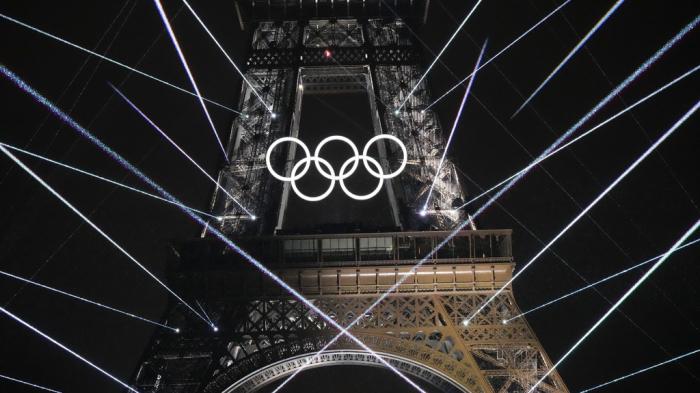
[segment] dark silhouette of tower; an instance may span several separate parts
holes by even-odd
[[[425,216],[420,214],[445,144],[436,113],[424,109],[430,101],[426,85],[422,82],[397,114],[398,109],[422,75],[420,52],[413,46],[410,29],[425,22],[429,1],[314,0],[235,1],[240,27],[253,35],[245,75],[253,87],[242,85],[239,104],[242,114],[233,123],[227,149],[232,161],[221,169],[218,180],[230,195],[216,191],[210,208],[220,219],[211,223],[345,327],[362,315],[352,333],[406,374],[433,391],[483,393],[526,392],[552,365],[532,330],[523,318],[502,322],[520,312],[509,287],[466,325],[465,320],[490,296],[510,279],[514,266],[510,230],[467,229],[460,232],[416,270],[410,269],[450,234],[451,229],[468,218],[464,211],[453,209],[463,203],[465,196],[453,164],[447,159],[440,172]],[[154,337],[135,375],[134,386],[142,392],[214,393],[267,391],[300,367],[338,333],[236,254],[211,238],[206,228],[200,239],[173,244],[168,281],[191,299],[196,299],[219,329],[216,333],[174,302],[167,315],[167,323],[182,327],[179,336],[165,331]],[[287,135],[303,141],[311,151],[328,135],[342,135],[361,149],[371,138],[382,133],[397,137],[407,148],[407,164],[399,176],[381,181],[361,165],[345,183],[351,192],[363,195],[382,185],[375,197],[365,201],[352,200],[337,184],[328,197],[315,203],[302,199],[289,182],[274,178],[265,164],[269,145]],[[322,194],[330,184],[311,164],[307,172],[300,163],[305,152],[293,143],[281,143],[271,152],[270,163],[278,174],[306,173],[295,184],[306,195]],[[343,337],[311,365],[315,368],[342,365],[382,367],[376,360]],[[368,150],[385,174],[399,169],[404,159],[399,144],[381,139]],[[321,153],[337,174],[352,152],[344,142],[326,144]],[[555,372],[538,387],[537,392],[569,392]],[[364,311],[381,295],[400,280],[404,282],[371,311]],[[231,200],[232,196],[257,216],[253,221]]]

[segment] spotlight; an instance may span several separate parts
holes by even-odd
[[[397,109],[393,112],[394,114],[394,115],[398,116],[400,113],[399,109]]]
[[[254,221],[258,218],[254,215],[251,215],[250,218],[253,222]]]
[[[324,58],[329,59],[332,57],[332,53],[329,49],[325,49],[323,53]]]
[[[218,327],[214,326],[212,326],[214,332],[218,332],[219,331]]]
[[[425,210],[421,210],[419,213],[420,216],[425,217],[427,215],[427,211]]]
[[[276,119],[278,115],[277,114],[273,112],[272,114],[271,112],[271,117],[272,119]]]
[[[180,329],[179,328],[175,328],[175,333],[178,334],[180,333]]]
[[[504,324],[505,326],[508,322],[508,320],[504,319],[502,321],[503,326]]]

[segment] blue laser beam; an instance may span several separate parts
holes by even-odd
[[[153,279],[192,311],[206,323],[206,319],[201,315],[163,282],[159,279],[122,247],[81,212],[29,168],[4,146],[0,146],[0,150],[11,159],[51,193],[107,240],[111,244],[121,252]]]
[[[528,314],[575,295],[595,286],[608,281],[614,278],[649,264],[664,256],[666,254],[660,254],[643,262],[627,268],[594,282],[549,301],[528,310],[508,319],[504,320],[505,324],[513,320],[524,316]],[[690,246],[700,241],[700,239],[695,240],[687,243],[679,247],[673,251],[677,251]]]
[[[555,75],[578,51],[599,29],[619,7],[623,4],[625,0],[618,0],[589,31],[567,55],[554,69],[545,79],[521,105],[514,113],[511,117],[511,119],[517,115],[545,86]]]
[[[25,381],[15,378],[0,374],[0,379],[3,379],[11,381],[38,389],[55,393],[63,393],[60,391],[52,389],[36,384]]]
[[[531,388],[527,393],[532,393],[543,380],[545,379],[564,361],[580,346],[582,342],[594,332],[620,305],[669,258],[671,254],[693,234],[700,226],[700,220],[698,220],[691,228],[687,230],[679,240],[633,285],[622,295],[616,303],[612,305],[604,315],[585,333],[581,337],[537,382]],[[696,109],[698,104],[692,109]]]
[[[180,330],[160,323],[110,306],[70,293],[62,290],[39,283],[4,271],[0,270],[0,275],[12,278],[24,282],[28,284],[48,290],[83,302],[115,312],[151,324],[165,328],[177,333]]]
[[[542,255],[559,239],[585,215],[616,186],[662,143],[676,131],[689,117],[693,115],[700,105],[700,100],[687,112],[638,158],[629,166],[607,187],[590,203],[535,255],[526,264],[492,295],[475,311],[470,316],[465,319],[465,323],[467,324],[498,296],[507,288]]]
[[[700,69],[700,64],[657,89],[620,111],[568,142],[534,161],[524,168],[501,181],[468,201],[462,205],[456,208],[456,210],[464,208],[479,199],[488,194],[515,177],[526,172],[543,161],[559,152],[580,140],[611,122],[650,99],[696,72]]]
[[[434,59],[426,70],[411,90],[404,99],[400,106],[396,110],[397,112],[401,110],[409,99],[420,85],[445,51],[456,37],[461,30],[476,10],[483,0],[478,0],[476,3],[457,28],[440,51],[437,54]]]
[[[42,337],[70,354],[108,377],[130,391],[135,393],[139,393],[139,391],[133,388],[119,379],[82,356],[38,329],[11,312],[0,306],[0,312],[1,312],[18,322]]]
[[[440,174],[448,150],[456,130],[468,97],[470,93],[475,77],[470,79],[453,124],[452,128],[450,132],[437,168],[427,196],[421,211],[422,216],[426,214],[426,210],[430,201],[437,180]],[[486,40],[483,45],[474,67],[473,75],[477,72],[489,40]]]
[[[115,60],[64,39],[8,16],[0,13],[0,17],[8,21],[28,29],[69,46],[94,56],[145,77],[192,96],[197,97],[195,93],[173,84],[164,80]],[[201,97],[206,101],[228,111],[240,114],[242,113],[220,103],[207,98]]]
[[[0,142],[0,145],[12,150],[44,161],[96,179],[103,181],[128,190],[165,202],[169,204],[178,205],[175,203],[159,196],[142,190],[90,172],[81,169],[40,155],[5,143]],[[219,217],[200,210],[189,207],[185,205],[179,205],[182,207],[199,214],[219,221]]]
[[[0,71],[21,89],[35,98],[37,102],[43,105],[59,118],[129,171],[155,189],[162,196],[176,203],[181,210],[195,221],[210,231],[214,236],[222,241],[229,248],[240,255],[243,259],[251,264],[318,315],[327,323],[342,333],[364,350],[373,356],[386,367],[403,379],[418,391],[424,393],[425,391],[363,342],[356,337],[310,301],[267,268],[259,261],[246,252],[222,233],[215,228],[209,227],[207,222],[187,209],[181,207],[179,201],[173,196],[116,152],[97,138],[60,109],[4,66],[0,64]],[[182,302],[199,317],[207,321],[188,304]],[[215,331],[219,330],[216,326],[212,326]],[[1,145],[0,149],[5,149]]]
[[[200,104],[204,112],[206,118],[222,152],[227,162],[228,162],[228,156],[225,148],[219,136],[216,128],[211,117],[192,73],[167,16],[163,8],[160,0],[154,0],[154,3],[170,37],[189,80],[196,94]]]
[[[222,46],[199,16],[186,0],[182,0],[183,4],[187,7],[197,21],[202,27],[219,49],[242,78],[244,82],[248,85],[251,90],[261,103],[268,111],[268,112],[272,113],[272,105],[268,105],[265,100],[250,82],[245,75],[233,60]]]
[[[427,106],[424,110],[428,110],[472,77],[478,71],[489,64],[531,32],[572,1],[573,0],[567,0],[560,5],[515,39],[493,56],[488,59],[470,74],[458,82],[439,97]]]
[[[621,381],[637,375],[651,370],[682,359],[691,356],[695,354],[700,353],[700,349],[697,349],[686,353],[667,360],[653,365],[636,371],[614,379],[598,385],[580,391],[580,393],[584,393],[592,391]]]
[[[182,154],[220,190],[222,191],[253,220],[257,217],[247,209],[232,195],[224,188],[211,176],[188,154],[173,140],[157,125],[139,108],[115,86],[110,83],[111,88],[134,110],[148,123]]]

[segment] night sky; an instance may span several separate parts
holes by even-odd
[[[478,74],[449,154],[466,176],[462,182],[472,196],[526,165],[700,12],[698,1],[627,1],[517,117],[509,117],[614,2],[576,0]],[[0,19],[0,61],[189,206],[207,209],[213,185],[112,92],[107,82],[117,85],[212,175],[222,165],[219,149],[198,103],[191,97]],[[697,176],[700,122],[696,114],[514,283],[514,294],[523,311],[584,284],[581,277],[594,281],[666,251],[700,216],[700,190]],[[166,292],[25,173],[3,156],[0,160],[0,268],[159,321],[166,308]],[[519,267],[533,256],[654,141],[697,102],[700,80],[695,74],[538,167],[478,219],[479,228],[513,228],[514,254]],[[676,253],[561,366],[560,372],[572,393],[700,347],[699,245]],[[152,1],[44,1],[3,2],[1,12],[189,89],[188,81]],[[130,380],[154,330],[152,326],[0,277],[0,301],[2,305],[123,380]],[[21,156],[26,163],[159,277],[163,275],[167,243],[198,236],[199,227],[172,206]],[[6,80],[0,81],[3,109],[0,124],[0,140],[138,187],[147,187]],[[488,37],[487,59],[561,3],[553,0],[485,1],[430,74],[428,82],[434,98],[471,72],[482,42]],[[0,373],[68,392],[121,392],[120,386],[3,315],[0,319]],[[604,298],[614,301],[644,273],[640,269],[527,317],[551,359],[557,360],[610,306]],[[187,11],[175,0],[164,4],[182,45],[203,95],[235,108],[241,79]],[[586,125],[596,124],[698,64],[700,33],[694,30]],[[700,384],[700,367],[696,356],[605,388],[609,392],[685,391]],[[232,1],[191,2],[237,63],[244,63],[251,33],[239,29]],[[473,5],[473,1],[431,1],[428,23],[418,29],[426,66]],[[464,89],[460,89],[435,107],[445,131],[451,126]],[[220,135],[226,136],[234,114],[209,106]],[[331,379],[315,372],[314,387],[341,380],[336,372]],[[0,381],[0,392],[24,391],[18,385]],[[385,372],[367,377],[383,386]],[[399,383],[394,391],[409,389]]]

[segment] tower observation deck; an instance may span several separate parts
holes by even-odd
[[[446,142],[436,113],[425,109],[431,98],[424,80],[406,102],[401,111],[396,112],[420,78],[424,61],[411,36],[425,22],[430,1],[315,0],[235,1],[237,22],[251,38],[250,50],[239,100],[241,115],[233,121],[227,147],[231,162],[222,167],[217,179],[230,195],[216,191],[209,207],[220,220],[212,220],[198,239],[173,243],[168,282],[191,299],[196,299],[219,330],[215,332],[190,316],[190,311],[173,302],[166,316],[168,324],[181,327],[180,334],[156,333],[135,373],[132,385],[141,392],[215,393],[270,392],[301,367],[306,369],[284,390],[299,391],[310,385],[329,391],[344,391],[341,386],[323,388],[324,372],[342,386],[344,378],[379,378],[375,392],[411,391],[411,387],[389,373],[371,374],[385,366],[345,336],[332,344],[319,358],[313,356],[336,336],[339,331],[209,234],[215,227],[343,327],[362,317],[349,331],[427,391],[484,393],[527,392],[552,365],[525,318],[502,322],[520,313],[509,287],[465,324],[479,306],[510,279],[514,266],[510,229],[477,229],[474,225],[457,233],[444,246],[433,252],[468,215],[454,208],[463,204],[466,194],[453,163],[447,158],[440,171],[425,215],[420,213],[435,175]],[[556,371],[537,387],[536,392],[569,392]],[[369,308],[381,295],[392,290],[375,308]],[[257,216],[253,220],[230,196]],[[332,374],[343,367],[353,373]]]

